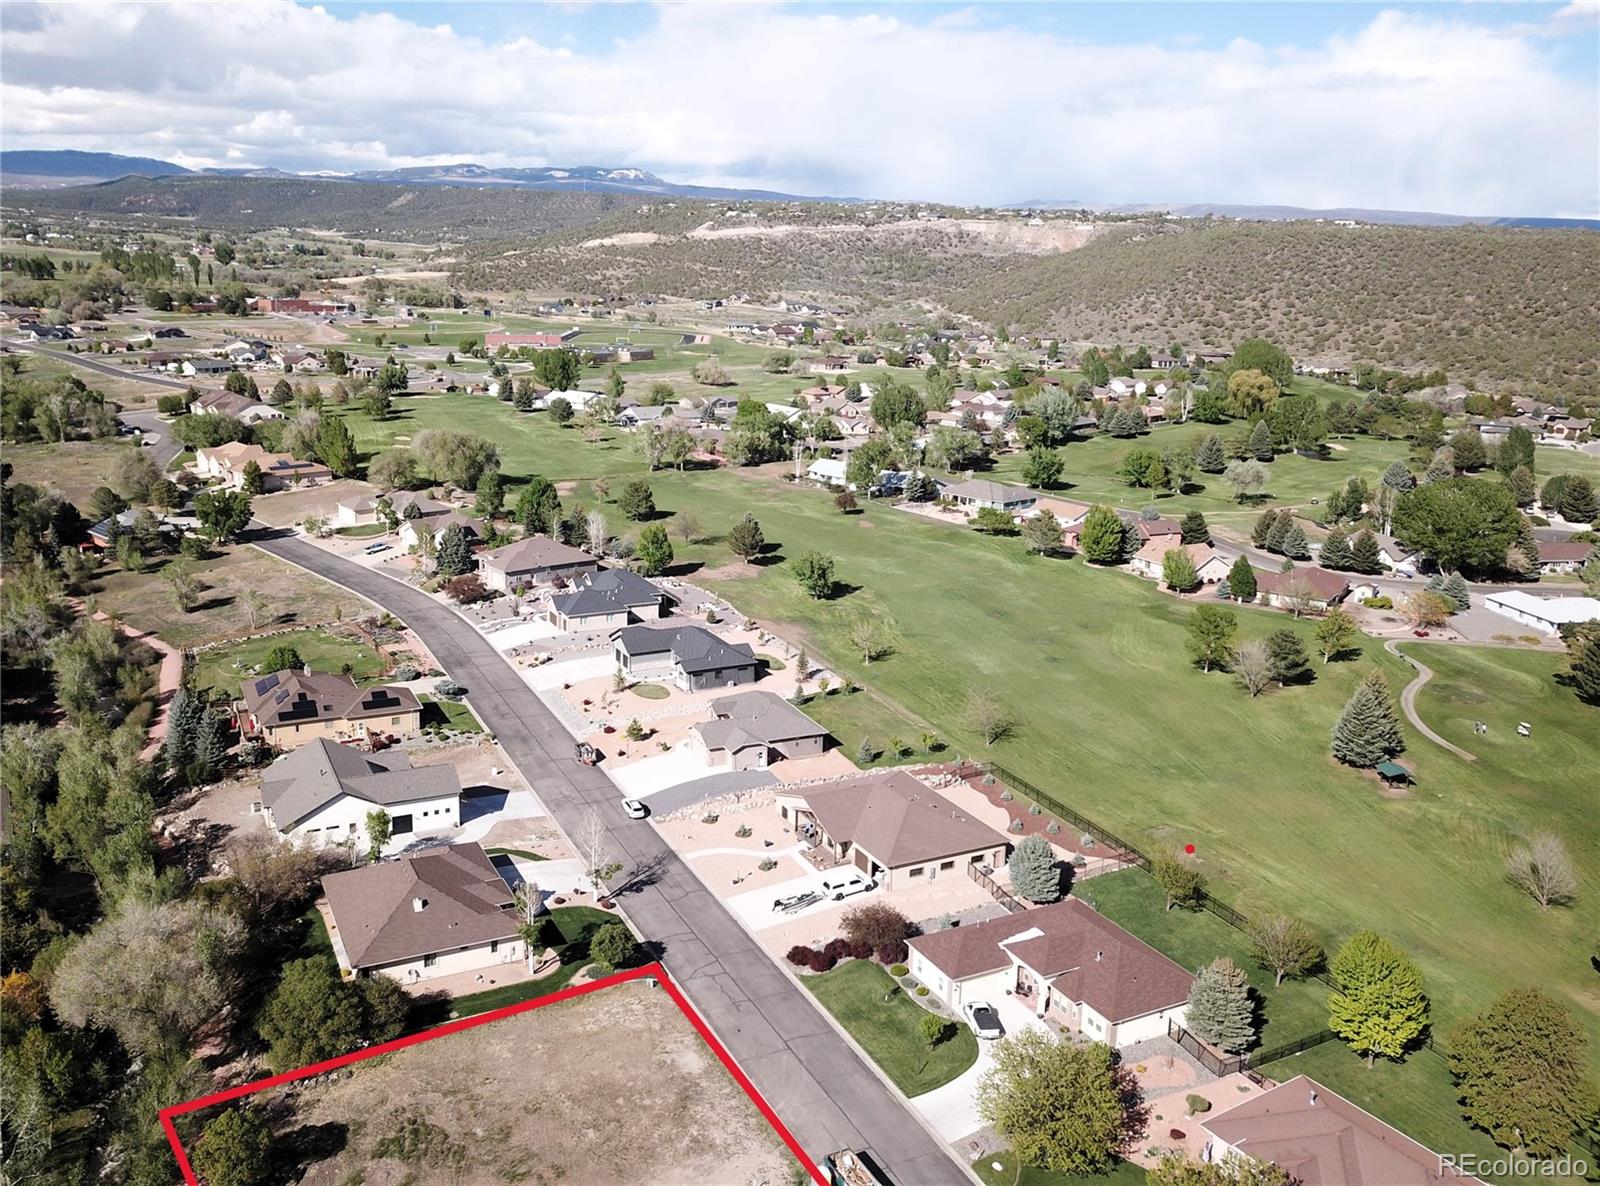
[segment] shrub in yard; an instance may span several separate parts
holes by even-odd
[[[1061,833],[1061,826],[1059,822],[1052,820],[1047,826],[1047,832],[1053,835]]]
[[[908,959],[908,947],[904,940],[900,940],[879,945],[876,950],[878,961],[886,965],[891,965],[903,963]]]
[[[1169,1138],[1175,1141],[1179,1141],[1184,1140],[1186,1135],[1183,1130],[1176,1128],[1169,1129]]]
[[[891,976],[897,979],[908,974],[908,967],[904,964],[896,963],[888,969]]]
[[[759,864],[758,868],[764,872],[777,868],[778,862],[776,859],[768,857],[763,859]]]
[[[1000,795],[1000,801],[1007,802],[1013,801],[1014,797],[1012,793],[1008,790],[1003,790]],[[992,785],[993,781],[992,776],[986,776],[985,781],[985,785]]]
[[[749,825],[743,824],[736,829],[735,835],[739,838],[749,838],[752,834],[752,830]]]
[[[836,937],[824,945],[823,953],[836,962],[843,959],[852,958],[852,945],[849,940],[842,937]]]
[[[912,925],[905,915],[884,903],[867,903],[847,911],[841,920],[841,929],[846,937],[874,949],[904,941],[912,932]],[[904,962],[902,957],[897,961],[884,962]]]
[[[702,817],[701,822],[708,825],[717,823],[720,817],[715,813],[709,813]]]
[[[460,604],[472,604],[485,599],[489,592],[481,578],[475,574],[466,574],[451,578],[443,586],[443,591],[448,598]]]
[[[1203,1114],[1211,1110],[1212,1104],[1206,1097],[1193,1093],[1186,1095],[1186,1102],[1189,1115]]]
[[[465,687],[448,678],[443,678],[434,685],[434,694],[440,698],[452,701],[460,701],[466,693]]]
[[[402,665],[395,670],[392,677],[396,682],[408,682],[420,678],[421,674],[416,667],[409,665]]]
[[[813,950],[810,959],[810,967],[812,971],[821,973],[832,970],[838,962],[837,957],[824,950]]]
[[[1380,609],[1389,609],[1393,608],[1393,603],[1392,598],[1386,595],[1380,595],[1366,599],[1363,603],[1367,608]]]
[[[798,966],[808,966],[815,951],[807,945],[794,945],[786,954],[787,961]]]
[[[1038,803],[1029,804],[1028,814],[1037,816],[1042,814],[1042,808]]]
[[[860,959],[870,958],[874,952],[871,944],[863,941],[855,940],[850,942],[848,950],[851,958]]]
[[[1008,831],[1019,834],[1022,833],[1024,827],[1022,819],[1018,818],[1011,821]]]
[[[916,995],[919,997],[926,997],[930,993],[928,987],[920,984],[915,990]]]

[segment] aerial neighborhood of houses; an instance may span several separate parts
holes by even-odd
[[[1588,397],[1559,402],[1482,392],[1344,357],[1296,359],[1267,339],[1128,347],[908,310],[877,326],[840,299],[812,293],[562,296],[447,284],[416,244],[282,230],[257,232],[251,258],[336,258],[317,277],[199,281],[238,256],[222,234],[182,224],[102,249],[130,279],[114,309],[6,304],[6,601],[20,723],[6,723],[6,767],[47,789],[7,788],[8,842],[33,841],[4,1001],[37,1030],[35,1062],[83,1027],[129,1075],[178,1052],[217,1090],[620,974],[671,980],[733,1063],[834,1186],[952,1183],[1377,1186],[1506,1180],[1494,1158],[1592,1154],[1593,937],[1571,920],[1591,886],[1600,662],[1600,456]],[[386,1159],[460,1169],[469,1135],[383,1104]],[[155,934],[195,1000],[176,1004],[118,953],[156,951]],[[230,1112],[279,1131],[339,1086],[331,1075],[300,1099]]]

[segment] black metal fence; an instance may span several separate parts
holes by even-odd
[[[1026,910],[1026,906],[1001,886],[979,865],[969,863],[967,870],[969,877],[989,892],[994,899],[1006,908],[1007,912],[1016,913]]]
[[[1180,1025],[1169,1020],[1168,1037],[1212,1074],[1221,1077],[1241,1071],[1247,1066],[1247,1060],[1241,1055],[1228,1056],[1220,1055]]]

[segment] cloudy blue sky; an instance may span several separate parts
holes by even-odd
[[[0,10],[0,136],[6,148],[76,148],[161,157],[190,166],[247,165],[338,171],[471,160],[490,165],[604,165],[643,167],[675,181],[831,194],[987,203],[1049,198],[1097,203],[1198,201],[1417,209],[1470,214],[1600,216],[1600,0],[1548,5],[1186,4],[986,4],[266,3],[5,4]]]

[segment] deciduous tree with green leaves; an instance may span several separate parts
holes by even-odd
[[[1104,1044],[1076,1045],[1071,1039],[1025,1028],[995,1045],[993,1065],[979,1081],[976,1096],[979,1115],[1007,1142],[1020,1164],[1061,1174],[1090,1175],[1106,1173],[1132,1139],[1130,1115],[1136,1097],[1119,1074],[1114,1053]]]
[[[1288,916],[1279,915],[1258,920],[1251,925],[1250,934],[1256,959],[1264,967],[1274,972],[1276,985],[1281,985],[1284,978],[1304,975],[1321,962],[1324,952],[1314,934],[1306,924]]]
[[[803,553],[792,562],[792,570],[796,580],[804,591],[814,599],[823,600],[830,598],[835,591],[835,562],[832,556],[818,551],[813,550]]]
[[[1365,930],[1350,938],[1330,960],[1329,971],[1336,986],[1329,996],[1329,1028],[1366,1059],[1370,1069],[1379,1055],[1396,1060],[1425,1032],[1429,1019],[1429,1005],[1417,967],[1406,955],[1381,935]]]
[[[1313,633],[1314,640],[1325,664],[1342,654],[1358,649],[1361,633],[1353,617],[1342,608],[1335,606],[1330,608],[1316,626]]]
[[[1079,548],[1090,563],[1106,565],[1119,563],[1123,559],[1125,550],[1125,527],[1113,509],[1102,504],[1092,508],[1084,518],[1079,530]]]
[[[1553,1158],[1567,1153],[1575,1133],[1592,1121],[1600,1107],[1600,1097],[1588,1068],[1588,1035],[1561,1004],[1538,988],[1521,988],[1505,992],[1484,1012],[1458,1026],[1451,1035],[1447,1058],[1458,1088],[1465,1118],[1503,1147],[1520,1150],[1536,1157]]]
[[[1190,613],[1186,627],[1187,648],[1193,662],[1201,666],[1203,671],[1210,672],[1214,667],[1224,670],[1234,656],[1237,631],[1237,619],[1233,611],[1220,606],[1199,605]]]
[[[1206,879],[1204,874],[1174,849],[1160,849],[1151,858],[1151,874],[1163,891],[1166,911],[1178,906],[1190,909],[1198,908],[1204,896]]]
[[[639,563],[641,572],[647,576],[658,576],[672,564],[674,557],[673,549],[664,526],[660,524],[648,524],[641,532],[636,545],[635,556]]]

